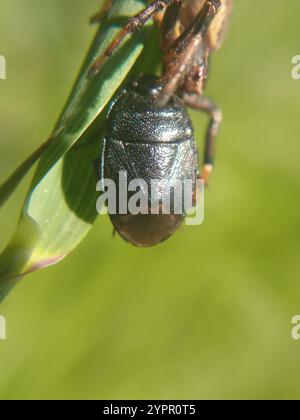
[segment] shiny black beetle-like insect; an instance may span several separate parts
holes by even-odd
[[[151,181],[155,180],[160,189],[155,199],[161,203],[167,202],[170,198],[174,204],[174,198],[170,192],[170,185],[174,185],[179,181],[183,186],[185,180],[190,180],[195,194],[198,169],[197,149],[193,135],[192,124],[182,101],[179,97],[173,96],[165,106],[157,106],[156,99],[159,88],[156,79],[152,77],[142,77],[120,95],[112,107],[108,119],[107,136],[103,142],[101,156],[101,179],[110,179],[119,187],[119,176],[120,172],[127,174],[126,189],[130,181],[141,180],[147,184],[148,198],[146,212],[150,213],[152,200]],[[163,209],[159,208],[159,214],[120,214],[119,190],[117,188],[117,214],[110,214],[111,220],[116,230],[122,238],[136,246],[151,246],[161,242],[173,234],[184,221],[184,203],[181,203],[182,213],[176,214],[171,204],[169,214],[161,214]]]
[[[188,179],[193,181],[193,196],[196,192],[196,180],[199,176],[206,182],[213,168],[215,149],[215,142],[223,115],[213,101],[203,95],[207,80],[210,54],[221,46],[223,41],[232,8],[233,0],[156,0],[129,21],[93,66],[90,72],[90,76],[97,73],[127,35],[138,29],[150,19],[155,17],[160,26],[164,68],[161,78],[141,78],[123,92],[114,103],[109,113],[107,135],[103,144],[101,156],[101,179],[109,178],[117,184],[119,173],[125,171],[128,176],[128,182],[133,179],[143,179],[149,187],[153,179],[167,180],[174,179],[183,180]],[[172,212],[168,214],[124,214],[120,213],[109,215],[116,230],[126,241],[138,246],[151,246],[163,241],[173,234],[184,220],[185,213],[179,214]],[[200,176],[198,171],[197,154],[192,125],[186,110],[186,106],[205,112],[210,116],[210,123],[206,135],[203,165]],[[107,0],[105,10],[109,10],[112,0]],[[104,17],[101,12],[93,21]],[[157,14],[164,9],[163,15]]]

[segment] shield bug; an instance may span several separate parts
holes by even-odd
[[[196,178],[202,178],[206,182],[213,168],[216,139],[222,119],[222,113],[212,100],[203,95],[208,75],[208,65],[210,54],[221,46],[228,24],[233,0],[156,0],[129,21],[92,67],[90,74],[95,75],[128,34],[134,32],[152,18],[156,18],[160,25],[164,69],[161,78],[142,77],[125,89],[112,105],[108,118],[107,135],[103,143],[100,166],[102,180],[107,178],[114,181],[120,189],[118,174],[125,171],[128,176],[127,182],[142,179],[148,188],[154,179],[160,181],[159,191],[156,195],[160,199],[164,199],[164,185],[173,179],[183,180],[190,179],[193,187],[193,198],[196,194]],[[169,214],[160,214],[163,209],[161,204],[159,214],[133,214],[120,211],[119,202],[116,214],[110,214],[113,225],[122,238],[137,246],[152,246],[166,239],[176,231],[184,219],[185,212],[177,213],[172,206]],[[205,112],[211,117],[206,136],[203,167],[199,175],[197,150],[194,139],[192,125],[186,110],[186,106]],[[153,197],[149,197],[145,207],[149,207]]]

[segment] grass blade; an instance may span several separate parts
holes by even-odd
[[[41,157],[25,203],[20,221],[15,235],[10,243],[0,256],[0,298],[4,296],[20,277],[37,269],[54,264],[62,259],[72,251],[88,233],[96,217],[96,175],[93,168],[93,160],[98,154],[103,131],[104,114],[99,116],[127,76],[136,62],[143,49],[149,31],[148,27],[131,36],[97,76],[92,79],[87,78],[87,74],[95,58],[102,51],[124,22],[124,16],[133,15],[143,8],[146,2],[138,0],[115,0],[107,20],[99,31],[81,70],[74,88],[54,131],[51,142],[47,145]],[[16,186],[17,182],[34,161],[32,157],[18,175],[11,179]],[[5,198],[4,189],[0,194]]]

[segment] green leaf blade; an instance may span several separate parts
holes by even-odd
[[[102,112],[131,70],[142,52],[150,28],[146,28],[129,38],[99,74],[92,79],[87,79],[87,74],[95,58],[116,34],[120,26],[118,18],[135,14],[145,6],[145,2],[138,0],[121,1],[115,0],[111,15],[119,23],[112,26],[109,19],[97,35],[66,106],[57,124],[51,141],[41,157],[25,203],[16,234],[8,246],[0,256],[0,300],[22,275],[53,264],[66,257],[82,240],[90,230],[97,216],[96,209],[96,185],[97,179],[93,164],[94,159],[100,155],[100,144],[104,134],[103,129],[104,116]]]

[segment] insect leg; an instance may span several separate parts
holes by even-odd
[[[122,42],[126,36],[134,32],[138,29],[145,25],[153,16],[166,7],[173,3],[177,3],[182,0],[156,0],[139,13],[131,18],[128,22],[119,33],[100,57],[96,61],[92,67],[89,73],[90,76],[94,76],[99,72],[103,65],[106,61],[114,52]]]
[[[165,11],[161,26],[161,46],[163,51],[167,51],[172,45],[176,38],[176,32],[175,34],[176,25],[181,7],[182,7],[182,1],[171,4]]]
[[[160,82],[163,86],[158,97],[158,102],[162,105],[166,104],[182,84],[186,76],[189,72],[194,58],[199,48],[204,41],[206,35],[212,21],[220,9],[221,5],[220,0],[207,0],[198,15],[188,28],[178,37],[171,47],[169,53],[168,57],[166,57],[166,67],[164,76],[161,78]]]
[[[207,131],[205,143],[204,161],[201,173],[201,178],[207,182],[210,175],[213,169],[215,157],[215,152],[216,140],[222,121],[222,112],[213,101],[209,98],[201,96],[194,94],[184,94],[183,97],[184,102],[187,106],[204,112],[208,114],[211,119]]]

